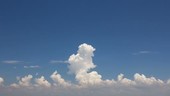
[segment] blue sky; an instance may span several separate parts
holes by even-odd
[[[62,63],[60,64],[51,64],[50,60],[63,61],[68,60],[69,56],[76,53],[80,44],[85,43],[92,45],[97,50],[94,52],[93,63],[98,66],[94,69],[103,76],[104,79],[116,78],[118,74],[123,73],[129,78],[133,78],[134,73],[142,73],[148,76],[154,76],[161,79],[166,80],[170,78],[170,69],[169,71],[170,63],[170,15],[170,1],[166,0],[129,0],[131,1],[123,0],[85,0],[83,1],[79,0],[75,1],[67,0],[2,0],[0,3],[0,77],[5,78],[5,84],[9,84],[16,81],[16,76],[24,76],[30,74],[34,75],[38,72],[38,77],[42,75],[46,77],[47,81],[51,79],[47,77],[56,70],[65,78],[74,82],[74,76],[68,74],[67,64]],[[40,66],[37,68],[24,68],[24,66]],[[16,61],[11,63],[6,61]]]

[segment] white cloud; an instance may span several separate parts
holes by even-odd
[[[45,80],[44,76],[39,77],[41,78],[36,78],[35,80],[35,84],[32,84],[31,82],[33,78],[33,76],[32,75],[29,75],[25,76],[21,78],[17,76],[16,79],[17,77],[18,83],[14,83],[10,85],[11,87],[16,88],[27,88],[31,89],[35,87],[33,86],[37,87],[41,87],[39,88],[44,87],[49,87],[52,85],[46,80]]]
[[[36,65],[34,66],[24,66],[24,68],[29,69],[40,68],[40,66]]]
[[[133,55],[137,55],[144,54],[155,53],[153,52],[144,50],[142,51],[138,51],[140,52],[133,53]]]
[[[65,81],[61,76],[61,75],[56,72],[58,71],[56,71],[49,77],[55,82],[54,85],[57,86],[71,86],[71,84],[70,83]]]
[[[80,84],[83,86],[90,85],[100,84],[102,82],[102,78],[101,80],[102,76],[97,73],[96,71],[94,71],[87,73],[88,72],[83,72],[76,74],[76,79],[79,83]]]
[[[93,53],[95,50],[96,49],[92,47],[92,46],[85,43],[83,44],[82,44],[77,48],[79,48],[77,52],[77,54],[74,54],[70,56],[68,61],[70,65],[68,66],[69,70],[70,73],[74,73],[76,75],[76,79],[79,83],[80,84],[82,85],[87,84],[93,84],[91,85],[99,83],[103,80],[101,80],[102,76],[100,75],[95,71],[90,72],[90,70],[96,67],[96,65],[94,65],[92,57],[94,56],[94,53]]]
[[[167,84],[170,84],[170,78],[168,81],[167,79]]]
[[[0,79],[0,86],[3,85],[4,80],[1,76]]]
[[[19,81],[19,85],[29,87],[27,86],[31,86],[31,79],[34,77],[31,75],[27,75],[29,76],[26,76],[20,79],[22,80]]]
[[[91,45],[85,44],[81,44],[78,49],[77,54],[74,54],[70,56],[68,62],[69,62],[68,69],[69,67],[69,72],[75,75],[75,78],[78,83],[77,82],[71,83],[64,80],[60,74],[56,71],[49,77],[53,80],[53,84],[46,80],[44,76],[42,76],[39,78],[35,78],[34,83],[32,82],[33,76],[31,75],[26,76],[22,78],[18,77],[18,83],[11,84],[12,88],[7,86],[7,87],[0,88],[0,95],[5,96],[10,96],[7,94],[13,94],[13,96],[57,96],[55,95],[62,96],[114,96],[170,96],[170,79],[166,81],[161,80],[154,77],[148,77],[143,74],[139,74],[139,73],[134,74],[134,78],[132,79],[125,78],[123,74],[119,74],[117,77],[117,80],[111,79],[110,81],[109,79],[103,80],[101,75],[96,71],[91,70],[97,66],[93,63],[93,58],[91,58],[95,55],[92,53],[96,50]],[[4,83],[3,79],[4,78],[0,79],[0,84]],[[13,87],[18,89],[13,90]]]
[[[157,79],[154,77],[147,78],[145,75],[141,74],[141,75],[138,73],[137,72],[134,76],[134,78],[135,82],[139,85],[149,85],[158,84],[162,84],[165,82],[161,81],[163,80]]]
[[[21,79],[17,77],[18,81],[19,79],[18,84],[15,83],[11,84],[11,87],[19,88],[20,87],[30,87],[28,88],[32,87],[31,81],[33,77],[32,75],[27,75],[29,76],[26,76],[22,78]]]
[[[34,85],[38,87],[40,86],[43,87],[47,87],[47,88],[51,87],[51,85],[44,77],[44,76],[39,77],[41,78],[36,78],[35,81],[36,84]]]
[[[50,63],[55,64],[60,64],[65,63],[63,64],[68,64],[68,61],[55,60],[51,60]]]
[[[22,62],[23,61],[13,60],[4,60],[6,61],[2,61],[2,63],[11,64],[17,64]]]
[[[151,53],[151,51],[139,51],[140,54],[144,54]]]
[[[129,79],[125,78],[124,79],[124,74],[119,74],[117,78],[117,83],[119,83],[125,85],[134,85],[135,83],[135,82]]]
[[[97,66],[93,64],[92,57],[94,56],[93,52],[95,51],[95,47],[94,49],[91,45],[88,45],[84,43],[85,44],[82,44],[80,45],[78,50],[77,53],[78,54],[74,54],[70,56],[68,61],[70,65],[69,66],[70,73],[72,73],[76,74],[82,72],[87,72],[91,69],[96,67]]]

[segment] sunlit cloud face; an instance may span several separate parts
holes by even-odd
[[[168,80],[162,80],[155,77],[150,77],[143,74],[137,73],[134,74],[133,79],[129,79],[124,76],[124,74],[119,74],[116,79],[103,79],[101,74],[100,74],[96,71],[95,70],[96,65],[94,64],[93,60],[95,48],[91,45],[84,43],[80,45],[79,45],[77,53],[70,56],[67,61],[67,65],[70,73],[75,76],[75,81],[77,82],[72,82],[68,80],[65,80],[59,72],[55,71],[49,76],[50,80],[47,80],[45,76],[41,76],[37,78],[30,74],[22,77],[17,77],[17,82],[13,83],[9,85],[4,85],[5,79],[1,77],[0,78],[0,95],[6,96],[10,96],[9,93],[15,96],[57,96],[55,95],[64,96],[117,96],[169,96],[170,94],[170,79]],[[40,66],[38,66],[25,66],[25,68],[36,68]]]
[[[77,81],[78,81],[80,85],[93,84],[99,83],[103,80],[101,80],[102,76],[95,71],[90,72],[90,70],[96,67],[97,66],[93,63],[93,59],[92,58],[94,55],[95,48],[94,48],[90,45],[83,43],[85,44],[81,44],[79,47],[79,48],[77,52],[77,54],[74,54],[69,57],[69,61],[68,59],[70,65],[68,66],[69,70],[70,73],[74,73],[76,77],[75,77]]]

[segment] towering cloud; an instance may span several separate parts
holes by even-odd
[[[96,67],[96,65],[94,65],[92,57],[94,56],[94,53],[93,53],[95,50],[96,49],[92,47],[92,46],[85,43],[83,44],[81,44],[78,48],[77,54],[74,54],[70,56],[68,61],[70,65],[68,66],[70,67],[68,67],[70,71],[68,72],[73,73],[77,76],[75,77],[76,79],[79,83],[79,84],[83,85],[88,84],[96,84],[101,82],[102,80],[101,81],[102,76],[100,75],[95,71],[90,72],[90,70]]]
[[[77,48],[79,48],[77,52],[77,54],[74,54],[70,56],[69,60],[68,60],[70,64],[69,67],[70,72],[76,74],[82,72],[87,72],[91,69],[96,67],[97,66],[93,64],[92,57],[94,56],[93,52],[95,51],[95,47],[94,49],[92,46],[85,43],[83,44],[82,44]]]
[[[64,79],[57,71],[51,74],[50,78],[52,81],[52,83],[46,80],[44,76],[39,77],[41,78],[36,78],[34,79],[32,75],[28,75],[21,78],[17,78],[18,82],[16,83],[11,84],[11,86],[0,86],[0,95],[5,96],[10,96],[11,94],[14,96],[48,96],[46,95],[53,96],[57,96],[55,95],[62,96],[106,96],[158,96],[170,96],[170,79],[166,81],[161,80],[154,77],[150,77],[146,76],[143,74],[135,73],[133,77],[135,77],[133,79],[129,79],[124,76],[124,74],[118,74],[117,79],[113,79],[109,80],[110,79],[103,80],[101,75],[96,71],[93,70],[96,66],[93,62],[93,58],[95,49],[90,45],[84,43],[79,46],[78,49],[77,53],[70,56],[67,62],[69,63],[68,65],[69,73],[71,73],[75,75],[75,80],[78,82],[69,82]],[[4,79],[0,77],[0,85],[3,85]]]

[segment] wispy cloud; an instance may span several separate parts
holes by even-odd
[[[24,68],[28,69],[39,68],[41,67],[37,65],[33,66],[24,66]]]
[[[155,52],[143,50],[135,53],[133,53],[133,55],[137,55],[146,54],[154,53]]]
[[[12,60],[6,60],[2,61],[2,63],[9,64],[17,64],[22,62],[24,61]]]
[[[68,61],[56,60],[52,60],[48,63],[55,64],[63,64],[61,63],[67,64],[68,62]]]

